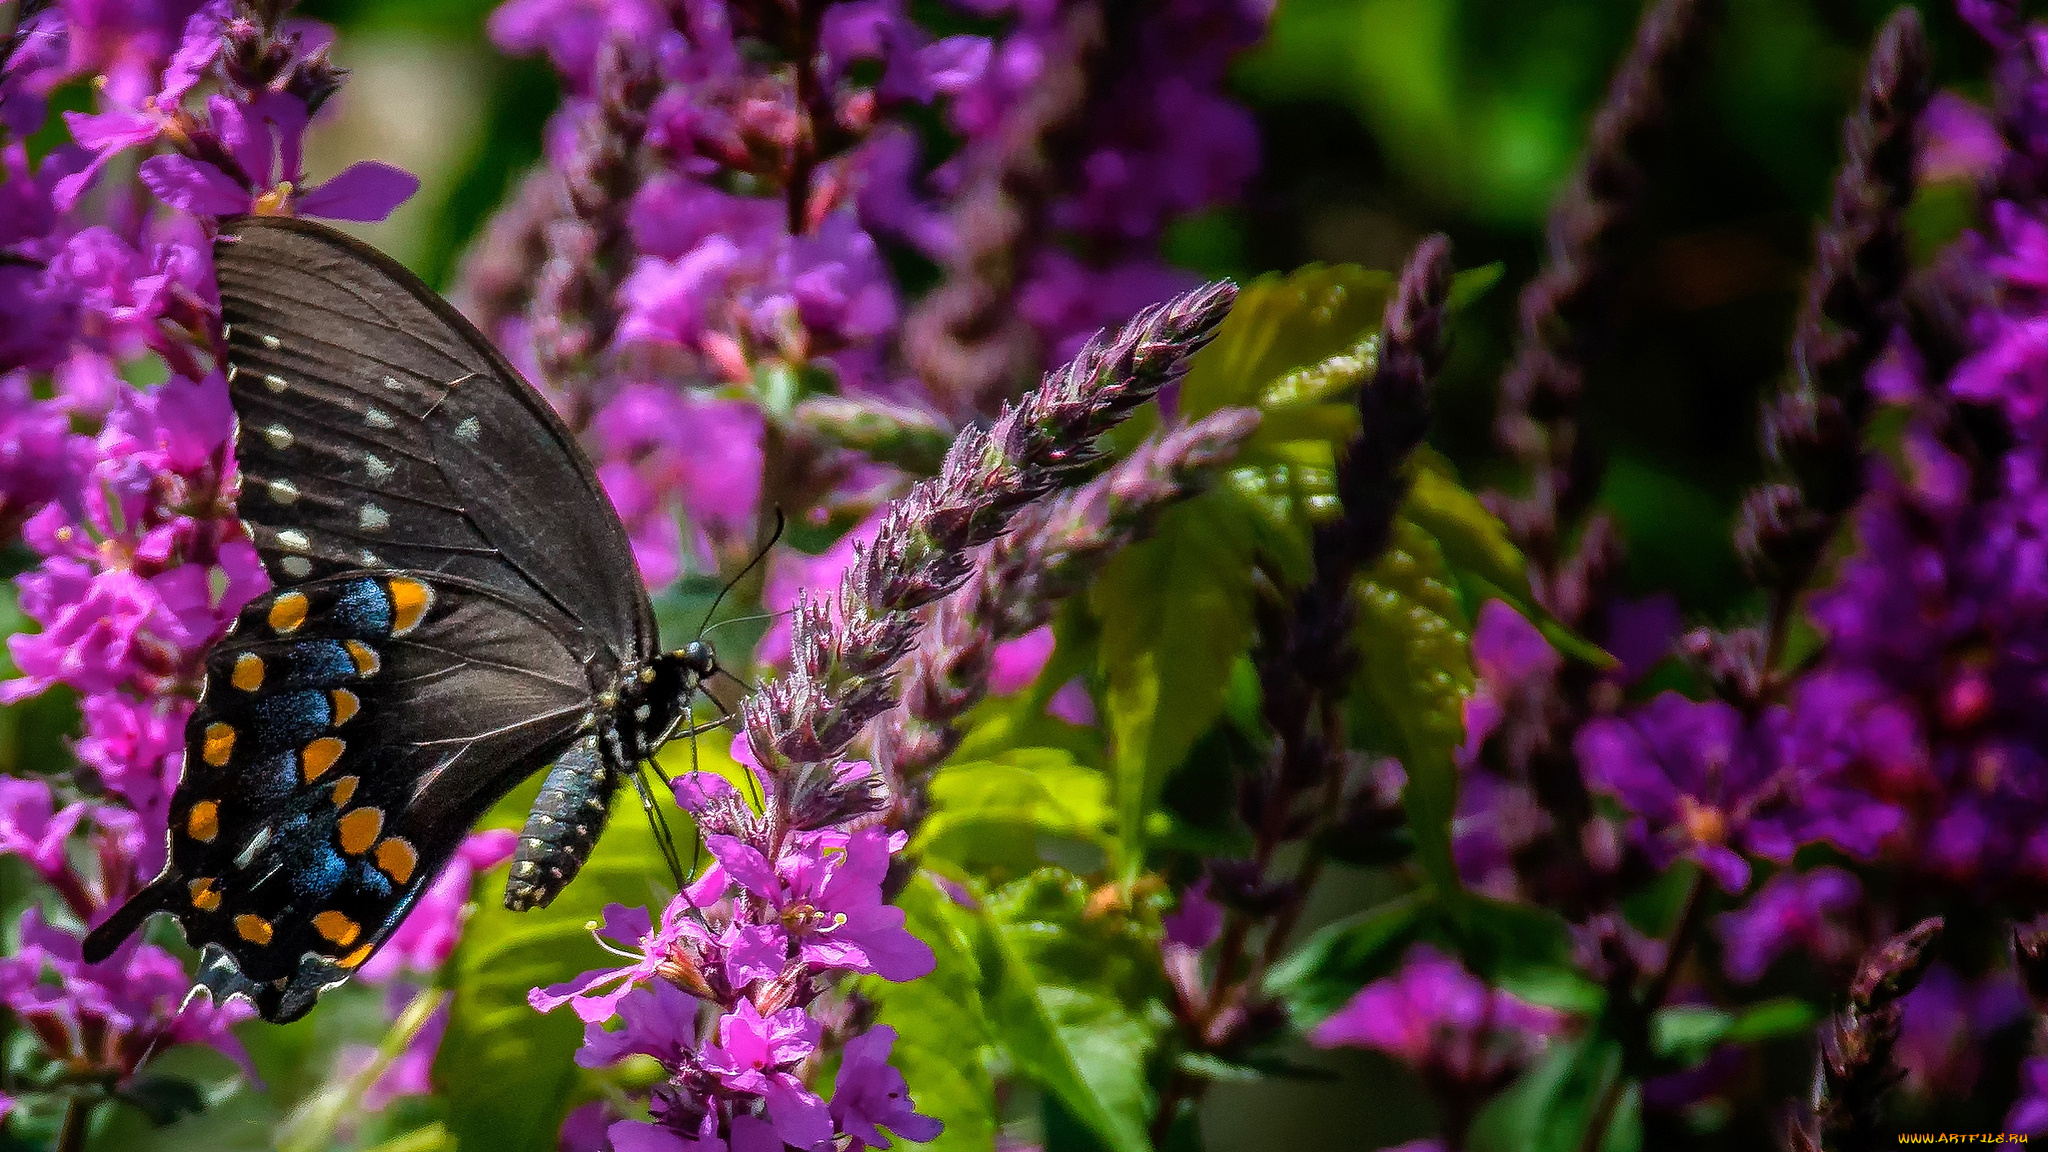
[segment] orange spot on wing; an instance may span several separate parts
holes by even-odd
[[[346,947],[354,942],[360,934],[360,925],[342,913],[328,909],[314,916],[312,922],[319,934],[338,947]]]
[[[395,578],[389,581],[389,594],[394,614],[393,636],[403,635],[416,627],[431,604],[433,595],[427,586],[417,581],[399,578]]]
[[[264,678],[265,668],[263,659],[251,653],[243,653],[236,658],[232,669],[231,682],[235,688],[247,692],[252,692],[260,688]]]
[[[377,845],[375,859],[377,866],[386,873],[399,885],[407,884],[418,863],[417,852],[409,842],[401,838],[392,837]]]
[[[273,602],[268,615],[268,621],[272,629],[281,634],[288,634],[298,629],[304,622],[308,609],[308,598],[300,592],[288,592],[281,595]]]
[[[218,767],[226,765],[232,754],[236,733],[230,724],[215,722],[207,726],[203,733],[202,755],[206,763]]]
[[[245,913],[236,917],[234,923],[236,931],[244,939],[260,946],[269,944],[273,933],[272,925],[260,916]]]
[[[338,820],[339,843],[343,851],[351,856],[364,854],[375,841],[382,825],[383,815],[380,809],[367,807],[348,812]]]
[[[363,963],[374,950],[375,944],[364,944],[336,962],[338,966],[347,969],[352,969]]]
[[[222,893],[214,887],[215,881],[211,878],[201,878],[190,882],[188,887],[192,904],[201,911],[210,912],[218,908],[222,900]]]
[[[374,675],[380,668],[381,662],[376,652],[368,646],[356,640],[351,639],[343,642],[360,676],[367,677]]]
[[[345,746],[342,740],[332,737],[322,737],[307,744],[301,752],[303,778],[306,783],[311,783],[332,768],[341,755]]]
[[[351,775],[338,778],[334,784],[331,798],[336,807],[345,807],[354,794],[359,784],[359,778]]]
[[[334,689],[330,693],[334,716],[333,723],[337,728],[352,718],[360,709],[360,699],[352,692],[345,689]]]
[[[209,843],[215,839],[219,830],[217,802],[210,800],[203,800],[194,804],[189,811],[186,822],[187,832],[194,839],[204,843]]]

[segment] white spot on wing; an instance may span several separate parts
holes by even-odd
[[[287,529],[277,534],[277,541],[283,547],[291,551],[303,553],[309,551],[310,541],[304,533],[296,529]]]
[[[476,443],[480,436],[481,426],[479,418],[473,415],[465,418],[457,424],[454,430],[454,434],[458,439],[468,443]]]
[[[273,374],[266,374],[263,381],[267,389],[274,393],[283,393],[287,388],[287,381]]]
[[[273,335],[265,334],[260,337],[262,345],[267,349],[275,350],[280,347],[281,343],[280,339]]]
[[[246,868],[270,841],[272,833],[269,827],[265,826],[257,831],[243,847],[234,859],[234,865],[238,868]]]
[[[363,549],[359,554],[359,559],[363,566],[370,568],[378,568],[385,564],[378,555],[369,549]]]
[[[295,501],[299,496],[299,491],[293,483],[287,479],[271,480],[267,486],[267,494],[272,501],[281,504],[289,504]]]
[[[360,510],[359,525],[362,529],[369,531],[382,531],[389,526],[389,515],[384,509],[374,504],[364,504]]]
[[[226,366],[225,378],[228,383],[232,384],[236,378],[238,370],[236,365],[231,362]]]
[[[368,408],[364,414],[365,422],[371,427],[377,429],[388,429],[394,427],[394,422],[391,416],[380,409],[373,406]]]
[[[303,578],[309,574],[311,569],[310,561],[304,557],[298,556],[284,557],[280,562],[280,567],[290,576],[296,579]]]
[[[394,474],[395,470],[392,466],[374,454],[366,454],[364,460],[369,479],[380,481],[388,478]]]
[[[403,384],[391,376],[387,375],[382,378],[382,383],[385,388],[395,392],[403,390]]]
[[[281,450],[290,448],[295,440],[291,431],[281,424],[272,424],[263,429],[262,434],[267,443],[274,449]]]

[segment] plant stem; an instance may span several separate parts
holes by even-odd
[[[1647,1035],[1650,1020],[1662,1005],[1691,950],[1703,922],[1706,903],[1706,873],[1696,871],[1678,922],[1668,943],[1664,961],[1641,997],[1628,1007],[1629,1018],[1621,1033],[1626,1037]],[[1630,1055],[1636,1055],[1625,1045],[1621,1065],[1604,1088],[1580,1145],[1580,1152],[1596,1152],[1601,1146],[1630,1079]]]

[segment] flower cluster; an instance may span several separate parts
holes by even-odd
[[[569,1005],[587,1025],[578,1063],[597,1068],[637,1053],[657,1058],[670,1076],[654,1093],[651,1122],[620,1120],[608,1128],[614,1149],[675,1150],[888,1147],[882,1126],[915,1141],[936,1137],[940,1123],[915,1112],[900,1075],[886,1063],[896,1034],[884,1025],[847,1039],[830,1103],[806,1086],[824,1041],[824,1022],[811,1010],[828,991],[833,973],[871,974],[890,981],[913,980],[933,970],[931,949],[904,929],[904,912],[883,902],[882,883],[907,836],[870,827],[849,832],[838,826],[866,807],[872,770],[864,761],[841,764],[833,775],[846,805],[836,811],[792,804],[779,793],[778,775],[753,764],[743,736],[734,745],[762,802],[758,812],[729,780],[700,771],[677,780],[677,798],[696,818],[715,861],[664,908],[657,924],[645,909],[610,905],[599,933],[600,945],[632,962],[529,994],[541,1012]],[[624,1026],[608,1032],[602,1024],[617,1014]]]
[[[1364,986],[1350,1001],[1314,1028],[1308,1037],[1317,1047],[1360,1047],[1383,1051],[1435,1079],[1474,1086],[1497,1085],[1541,1050],[1549,1038],[1564,1034],[1567,1017],[1486,985],[1451,958],[1426,945],[1416,945],[1405,958],[1399,973]]]
[[[0,961],[0,996],[72,1075],[121,1079],[166,1042],[206,1042],[240,1054],[227,1027],[250,1014],[246,1004],[183,1004],[190,981],[176,957],[133,939],[99,965],[81,962],[77,937],[163,866],[169,809],[205,651],[268,579],[233,514],[232,414],[224,380],[212,367],[217,320],[210,253],[212,217],[248,211],[378,220],[417,186],[408,174],[368,161],[316,185],[301,170],[303,133],[341,79],[326,57],[327,31],[267,5],[241,8],[216,0],[203,5],[39,7],[14,35],[0,77],[0,315],[0,526],[27,546],[36,563],[15,579],[21,613],[40,628],[7,640],[16,677],[0,684],[0,703],[53,691],[76,698],[82,717],[74,767],[0,780],[0,850],[30,864],[62,907],[25,913],[22,949]],[[25,136],[42,126],[54,87],[89,75],[99,80],[100,111],[64,113],[69,138],[33,163]]]
[[[960,4],[970,16],[1002,20],[993,34],[931,35],[899,0],[590,5],[579,0],[510,0],[491,16],[491,36],[506,51],[546,53],[568,93],[545,138],[548,162],[470,256],[458,297],[593,437],[601,477],[627,524],[644,577],[658,590],[686,572],[714,570],[750,552],[775,508],[800,521],[852,525],[902,485],[903,458],[822,428],[812,409],[847,400],[884,425],[939,423],[989,415],[1098,330],[1192,285],[1153,254],[1170,220],[1231,200],[1252,174],[1258,150],[1249,116],[1219,93],[1226,63],[1264,28],[1267,8],[1237,0],[1188,0],[1116,18],[1117,68],[1102,66],[1105,31],[1094,4]],[[971,354],[933,358],[934,349],[1025,322],[1021,348],[995,375],[969,383]],[[892,274],[892,251],[917,253],[948,269],[948,283],[913,302]],[[923,162],[920,124],[934,120],[953,136],[942,164]],[[1071,82],[1068,115],[1047,123],[1040,97],[1059,75]],[[1017,166],[1033,165],[1043,194],[1012,204]],[[965,292],[974,298],[970,317],[915,319]],[[1008,225],[992,223],[983,193],[1002,199]]]

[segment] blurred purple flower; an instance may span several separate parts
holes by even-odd
[[[411,911],[371,958],[362,965],[357,976],[368,983],[386,983],[406,970],[429,974],[439,969],[452,955],[472,906],[470,896],[475,877],[509,860],[516,846],[517,833],[509,829],[493,829],[469,834],[458,849],[454,858],[416,901]]]
[[[1224,912],[1220,905],[1208,897],[1209,878],[1205,876],[1182,891],[1179,904],[1173,912],[1163,915],[1161,921],[1167,943],[1197,950],[1205,948],[1216,940],[1223,926]]]
[[[830,1113],[839,1131],[851,1136],[856,1144],[872,1148],[888,1148],[892,1141],[878,1129],[886,1127],[905,1140],[922,1142],[934,1139],[943,1127],[937,1120],[914,1111],[903,1076],[886,1062],[898,1034],[888,1025],[878,1025],[846,1042],[830,1105]]]
[[[1993,1033],[2023,1020],[2028,1011],[2024,994],[2009,972],[2000,972],[1971,984],[1946,965],[1937,962],[1905,1000],[1895,1060],[1906,1075],[1906,1088],[1931,1100],[1959,1100],[1968,1098],[1976,1085],[1984,1055],[1984,1041]]]
[[[1365,986],[1349,1002],[1311,1031],[1309,1042],[1323,1048],[1345,1046],[1378,1049],[1417,1067],[1437,1067],[1458,1078],[1484,1082],[1501,1066],[1522,1064],[1547,1038],[1564,1032],[1566,1018],[1553,1010],[1532,1005],[1505,992],[1489,988],[1452,959],[1423,943],[1411,948],[1399,972]]]
[[[1807,872],[1784,871],[1773,877],[1742,908],[1719,916],[1716,926],[1723,944],[1724,964],[1732,980],[1749,985],[1760,979],[1775,959],[1789,951],[1804,955],[1820,966],[1847,964],[1860,955],[1862,944],[1857,934],[1840,922],[1862,901],[1862,886],[1853,875],[1836,867],[1819,867]]]

